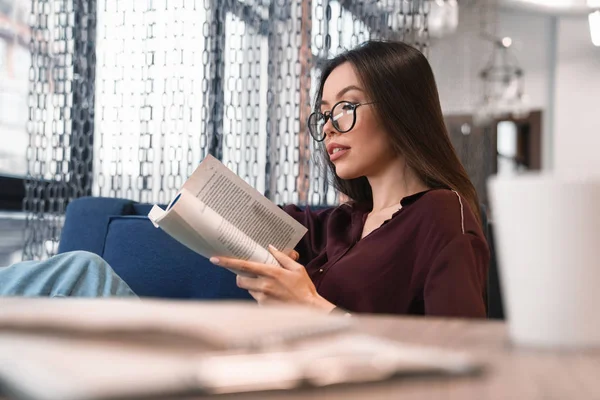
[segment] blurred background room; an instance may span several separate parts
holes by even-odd
[[[57,252],[66,205],[79,196],[119,197],[146,203],[167,203],[205,154],[212,154],[276,203],[334,204],[339,200],[312,156],[314,149],[305,126],[321,65],[326,59],[369,38],[404,40],[424,51],[433,66],[451,139],[477,188],[482,202],[488,204],[485,182],[490,175],[520,173],[527,170],[598,170],[600,69],[600,6],[599,0],[401,0],[397,1],[291,0],[139,0],[0,0],[0,266],[24,259],[44,258]]]

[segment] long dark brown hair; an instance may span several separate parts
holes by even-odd
[[[466,199],[476,218],[480,221],[478,197],[475,189],[457,155],[449,138],[444,121],[434,76],[428,61],[422,53],[410,45],[400,42],[368,41],[358,47],[343,53],[330,60],[323,70],[319,87],[316,95],[315,110],[319,110],[325,81],[334,69],[345,62],[349,62],[355,69],[370,101],[375,101],[374,108],[377,117],[388,134],[392,145],[398,154],[403,155],[407,164],[428,187],[455,190]],[[335,167],[324,153],[327,168],[333,173],[335,188],[357,203],[372,202],[372,192],[366,177],[347,180],[339,178],[335,173]]]

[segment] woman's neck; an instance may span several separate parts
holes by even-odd
[[[403,159],[399,159],[391,163],[382,171],[376,175],[367,177],[372,190],[373,200],[373,205],[372,212],[377,212],[397,206],[399,206],[402,199],[409,196],[430,189],[421,180],[417,178],[410,168],[408,168]]]

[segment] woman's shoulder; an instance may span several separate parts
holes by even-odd
[[[408,207],[413,209],[413,211],[419,214],[420,218],[425,226],[434,226],[441,233],[451,235],[458,234],[473,233],[479,235],[481,234],[481,228],[479,221],[476,217],[467,200],[457,192],[449,189],[434,189],[423,193],[419,198],[414,200]]]

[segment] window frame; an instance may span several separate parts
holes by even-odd
[[[23,177],[4,175],[0,175],[0,198],[0,211],[22,211],[23,207],[23,203],[25,196],[25,178]]]

